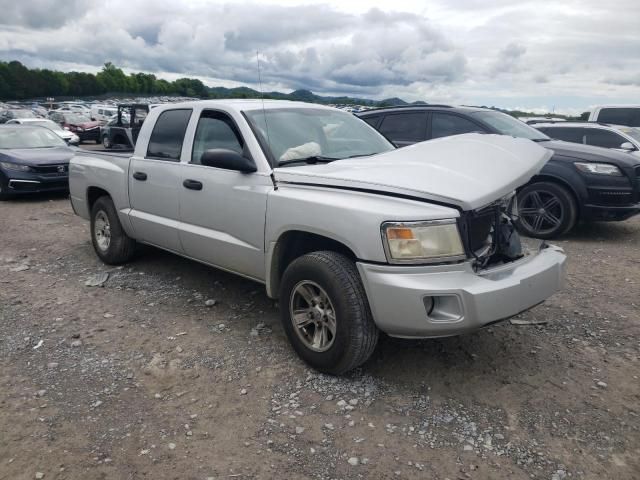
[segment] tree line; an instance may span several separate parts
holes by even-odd
[[[154,95],[175,95],[205,98],[209,96],[208,88],[198,79],[182,78],[170,82],[166,80],[156,78],[154,74],[138,73],[127,74],[110,62],[105,63],[101,71],[96,74],[81,72],[63,72],[46,69],[30,69],[18,61],[12,61],[6,62],[0,61],[0,100],[19,100],[50,97],[73,97],[98,96],[109,93],[145,94]]]

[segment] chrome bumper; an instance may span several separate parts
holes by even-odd
[[[381,330],[392,336],[414,338],[423,338],[449,336],[476,330],[494,322],[511,317],[542,302],[561,288],[564,280],[566,257],[560,247],[550,246],[545,249],[527,256],[517,261],[475,273],[469,262],[454,265],[432,266],[397,266],[357,263],[375,322]]]

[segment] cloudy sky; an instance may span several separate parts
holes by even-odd
[[[0,60],[18,59],[30,67],[45,67],[65,70],[96,71],[108,60],[128,71],[147,71],[168,79],[186,76],[200,77],[207,85],[257,85],[256,50],[259,54],[265,90],[288,91],[304,87],[320,94],[348,94],[380,99],[395,96],[412,100],[548,110],[564,113],[579,113],[599,103],[640,103],[640,0],[421,0],[344,0],[310,1],[111,0],[0,0]]]

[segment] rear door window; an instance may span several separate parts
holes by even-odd
[[[422,112],[408,112],[406,113],[389,114],[384,117],[379,129],[382,134],[393,141],[408,142],[420,142],[426,139],[426,113]]]
[[[173,161],[179,161],[181,153],[185,133],[192,111],[191,109],[176,109],[174,110],[167,110],[160,114],[155,124],[150,138],[146,157],[160,160]]]
[[[561,140],[574,143],[584,143],[584,138],[587,128],[576,128],[554,127],[547,127],[539,129],[553,139]]]
[[[597,121],[610,124],[632,126],[640,126],[640,108],[603,108],[598,114]]]
[[[215,111],[209,111],[205,110],[202,113],[197,126],[193,144],[191,163],[196,164],[201,164],[201,157],[204,152],[211,149],[224,149],[231,150],[239,154],[243,153],[244,142],[234,123],[230,117],[224,113]]]
[[[602,129],[588,128],[586,131],[586,144],[607,148],[621,148],[619,147],[628,140],[616,133]]]
[[[475,132],[482,132],[483,130],[480,126],[471,121],[457,115],[435,112],[432,114],[431,131],[431,138],[438,138],[461,134]]]

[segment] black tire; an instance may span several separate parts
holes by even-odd
[[[12,198],[12,194],[9,193],[8,181],[6,177],[1,173],[0,174],[0,201],[3,200],[7,200],[11,198]]]
[[[105,134],[102,138],[102,144],[105,149],[109,149],[113,146],[108,136],[106,135]]]
[[[364,288],[354,262],[342,254],[330,251],[320,251],[307,254],[295,260],[288,266],[283,275],[280,292],[280,302],[281,318],[285,332],[297,354],[312,367],[322,372],[337,375],[342,374],[364,363],[374,351],[379,337],[379,332],[373,320]],[[334,311],[335,331],[332,342],[326,351],[315,351],[306,345],[294,324],[291,312],[295,296],[296,287],[305,282],[312,283],[320,287],[327,295],[329,303]]]
[[[575,225],[577,221],[577,207],[575,199],[568,189],[558,184],[550,182],[536,182],[525,187],[517,193],[518,209],[518,215],[514,223],[519,231],[526,236],[543,239],[551,239],[556,238],[570,231]]]
[[[93,246],[96,253],[102,261],[110,265],[116,265],[125,263],[132,259],[135,253],[136,245],[136,241],[127,236],[123,229],[118,217],[115,207],[110,197],[106,196],[102,196],[96,200],[91,210],[91,237]],[[105,237],[97,232],[96,225],[97,222],[102,222],[103,218],[108,219],[109,240],[105,248],[105,243],[100,241],[100,237]]]

